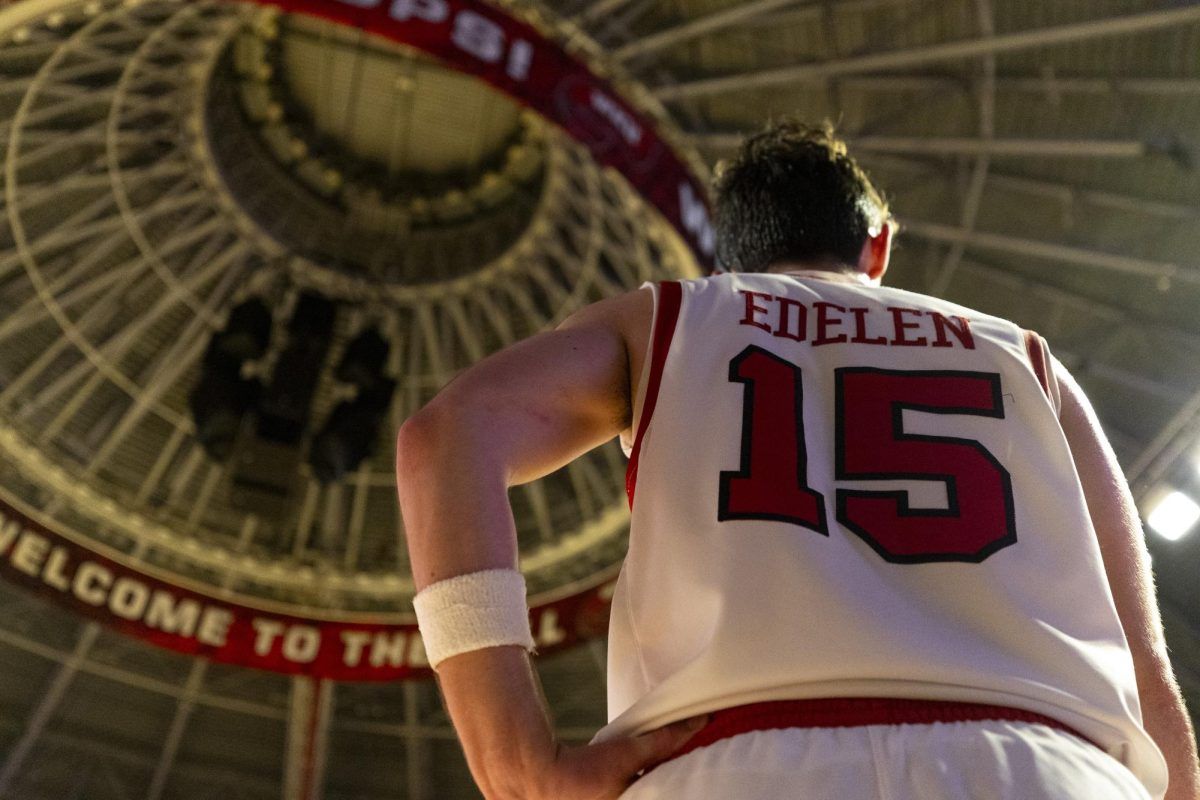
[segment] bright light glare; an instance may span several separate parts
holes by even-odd
[[[1163,497],[1146,518],[1149,526],[1162,537],[1171,540],[1180,539],[1190,531],[1200,517],[1200,506],[1188,496],[1178,491],[1173,491]]]

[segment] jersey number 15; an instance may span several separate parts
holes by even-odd
[[[836,519],[844,527],[860,537],[884,559],[898,564],[942,561],[979,562],[1016,540],[1011,475],[978,440],[905,432],[902,415],[905,409],[936,414],[1005,417],[999,374],[964,371],[910,371],[849,367],[835,370],[835,479],[839,481],[906,480],[941,481],[946,487],[946,509],[911,509],[906,491],[836,490]],[[759,347],[750,345],[730,362],[729,380],[744,384],[744,397],[740,469],[721,472],[718,520],[774,520],[792,523],[829,536],[824,495],[808,486],[801,371],[798,366]]]

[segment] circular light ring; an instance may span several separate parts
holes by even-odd
[[[461,185],[431,189],[425,192],[410,190],[402,196],[389,197],[385,187],[366,181],[358,185],[343,174],[345,170],[327,154],[318,153],[320,135],[310,123],[289,114],[285,92],[277,77],[273,63],[279,56],[280,40],[277,24],[262,23],[248,26],[233,43],[234,55],[232,63],[239,85],[238,100],[243,114],[260,127],[265,142],[268,134],[275,134],[267,150],[297,179],[318,194],[338,198],[339,202],[354,205],[355,193],[374,194],[376,206],[399,213],[406,221],[420,225],[436,224],[440,207],[456,194],[465,197],[473,212],[494,210],[509,202],[515,187],[532,182],[526,156],[532,152],[535,162],[534,172],[541,172],[543,120],[527,112],[517,117],[515,134],[510,134],[509,143],[490,168],[482,168]],[[397,48],[413,69],[430,70],[429,58],[411,48]],[[282,140],[289,143],[295,150],[281,153],[278,148]],[[335,184],[329,180],[330,170],[346,179]],[[259,12],[273,18],[278,16],[274,8]],[[259,46],[241,48],[242,41],[255,41]],[[503,103],[509,104],[512,98],[505,96]],[[253,104],[246,99],[252,96],[256,98]],[[438,63],[435,69],[446,72]],[[457,75],[462,82],[470,79]]]
[[[569,52],[550,37],[568,31],[532,10],[518,18],[511,5],[502,6],[471,0],[253,0],[285,11],[321,17],[413,46],[441,59],[446,66],[474,75],[537,111],[587,148],[598,163],[614,169],[682,235],[702,269],[713,266],[714,239],[707,202],[707,190],[699,160],[672,130],[666,115],[644,92],[630,91],[633,82],[623,81],[623,94],[605,74],[616,74],[613,65],[601,71],[598,49],[583,59]],[[571,31],[573,42],[586,39],[581,32]]]

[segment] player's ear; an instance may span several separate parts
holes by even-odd
[[[885,221],[878,232],[872,235],[866,240],[860,253],[858,264],[858,270],[874,283],[878,283],[887,270],[889,263],[893,231],[893,227],[890,222]]]

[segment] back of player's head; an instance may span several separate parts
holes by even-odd
[[[718,164],[715,180],[716,205],[715,212],[717,259],[722,269],[743,272],[766,271],[771,265],[783,262],[856,264],[864,243],[890,219],[887,205],[828,123],[815,128],[786,119],[746,139],[733,159]]]

